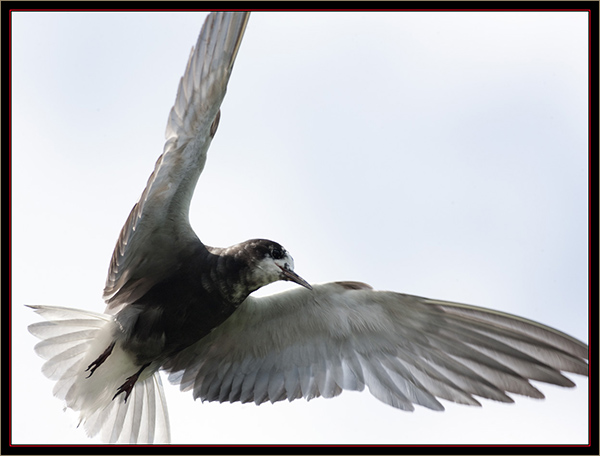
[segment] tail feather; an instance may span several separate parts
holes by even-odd
[[[106,348],[112,342],[114,323],[113,316],[69,308],[44,306],[29,306],[49,321],[30,324],[29,331],[41,340],[35,347],[36,354],[47,360],[42,367],[43,374],[56,381],[53,394],[66,402],[67,407],[79,412],[79,419],[89,437],[100,434],[104,441],[111,443],[168,443],[170,439],[168,413],[162,383],[158,371],[141,376],[135,385],[126,403],[122,394],[113,399],[118,387],[123,384],[126,378],[138,369],[130,356],[117,345],[102,365],[90,377],[86,369]]]
[[[81,346],[90,345],[86,341],[92,340],[97,330],[93,330],[83,330],[48,338],[38,343],[34,349],[37,354],[44,359],[50,359],[61,353],[65,352],[77,343],[84,340],[86,343],[79,344],[75,346]]]
[[[111,443],[170,443],[170,429],[168,415],[164,393],[160,377],[156,374],[136,384],[127,402],[117,399],[102,410],[98,410],[87,419],[85,430],[91,436],[100,433],[104,441]]]
[[[121,443],[170,442],[170,429],[165,399],[160,377],[155,375],[136,385],[125,405],[113,410],[107,421],[113,426],[105,426],[102,431],[104,439],[112,443]]]
[[[49,359],[42,367],[42,372],[49,378],[53,380],[60,380],[65,372],[72,366],[82,360],[89,349],[89,343],[83,343],[69,348]]]

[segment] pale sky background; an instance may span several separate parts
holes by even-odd
[[[222,108],[221,123],[191,205],[191,224],[205,244],[224,246],[259,236],[281,242],[294,256],[297,272],[309,281],[360,280],[378,288],[484,306],[532,318],[588,342],[588,17],[584,12],[444,12],[258,13],[251,16]],[[13,13],[12,17],[12,443],[92,443],[51,392],[54,383],[40,373],[43,361],[32,352],[36,340],[25,328],[39,318],[24,304],[47,304],[103,311],[101,294],[114,244],[162,149],[167,118],[181,75],[206,13]],[[376,401],[368,392],[345,392],[337,398],[269,405],[201,403],[164,380],[174,443],[239,444],[249,443],[548,444],[586,443],[588,434],[588,384],[585,378],[573,375],[578,387],[570,390],[536,383],[548,398],[542,401],[516,396],[513,405],[484,401],[481,409],[444,402],[444,414],[419,407],[411,414]]]

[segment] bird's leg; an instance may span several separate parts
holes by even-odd
[[[125,392],[125,397],[124,401],[126,402],[134,386],[143,370],[151,363],[147,363],[140,368],[135,374],[127,378],[123,385],[119,387],[116,393],[113,397],[113,400],[121,393]]]
[[[115,343],[114,341],[113,343],[109,345],[107,349],[94,361],[87,367],[86,372],[91,370],[91,371],[87,377],[88,378],[92,375],[99,366],[104,363],[104,362],[108,357],[111,353],[114,347]]]

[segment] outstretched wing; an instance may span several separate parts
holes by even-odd
[[[103,296],[110,309],[135,300],[145,293],[169,271],[173,270],[180,253],[189,249],[199,241],[190,226],[188,218],[190,201],[197,181],[204,167],[207,151],[215,133],[219,118],[219,110],[250,13],[233,13],[219,12],[209,14],[203,26],[196,45],[192,50],[183,76],[180,81],[175,102],[169,116],[166,132],[166,143],[139,201],[133,208],[121,232],[112,257]]]
[[[228,320],[199,342],[171,359],[164,367],[171,372],[168,380],[180,384],[182,390],[193,389],[194,398],[211,401],[232,402],[261,402],[337,396],[343,389],[362,390],[366,385],[374,396],[386,403],[404,410],[413,410],[415,404],[438,410],[444,410],[437,398],[470,405],[480,405],[475,396],[506,402],[513,402],[506,392],[540,398],[544,395],[528,382],[534,380],[569,387],[574,385],[561,371],[587,375],[588,347],[581,342],[549,327],[515,316],[482,308],[391,292],[375,291],[365,284],[354,282],[337,282],[314,286],[313,291],[300,288],[262,298],[248,298]]]

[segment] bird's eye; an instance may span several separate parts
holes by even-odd
[[[271,256],[275,259],[282,259],[284,255],[283,250],[277,247],[275,247],[272,249]]]

